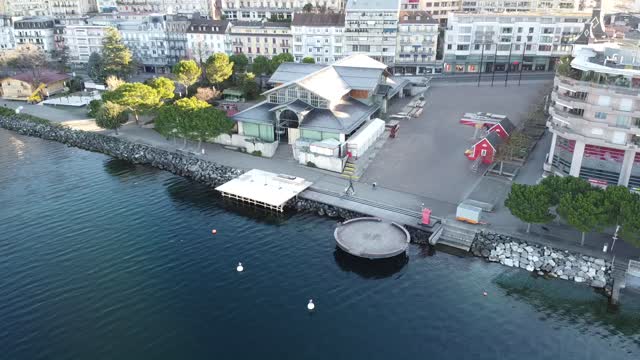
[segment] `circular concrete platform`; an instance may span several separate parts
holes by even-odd
[[[335,229],[334,234],[337,244],[341,249],[353,255],[371,259],[376,259],[392,257],[400,254],[406,251],[410,240],[410,236],[407,230],[399,224],[392,222],[384,221],[377,218],[367,217],[365,218],[357,218],[346,221],[341,224]]]

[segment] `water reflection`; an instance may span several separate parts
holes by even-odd
[[[615,308],[610,306],[607,297],[585,293],[584,285],[576,284],[562,280],[552,280],[539,277],[535,277],[528,273],[517,271],[515,272],[505,272],[495,280],[496,285],[505,290],[507,296],[511,296],[526,302],[534,307],[539,312],[543,314],[542,319],[558,319],[575,323],[582,323],[585,328],[590,327],[595,323],[600,323],[612,336],[619,332],[634,338],[635,344],[640,344],[640,299],[637,295],[630,292],[622,294],[621,305]]]
[[[340,269],[346,272],[352,272],[366,279],[380,279],[389,277],[397,273],[407,265],[409,259],[407,255],[404,253],[391,258],[371,260],[354,256],[337,247],[334,249],[334,258],[336,263]]]
[[[107,173],[111,175],[120,179],[128,179],[136,177],[153,173],[161,170],[159,170],[150,166],[140,165],[135,164],[125,160],[110,158],[104,162],[104,168]]]

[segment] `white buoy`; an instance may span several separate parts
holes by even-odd
[[[238,263],[237,269],[236,267],[237,272],[243,272],[244,269],[242,263]]]
[[[307,309],[310,311],[314,310],[315,308],[315,304],[312,302],[314,301],[310,299],[307,305]]]

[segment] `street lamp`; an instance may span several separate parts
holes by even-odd
[[[615,243],[618,238],[618,232],[620,228],[620,225],[617,225],[613,236],[612,237],[613,242],[612,243],[611,250],[612,252],[615,245]]]

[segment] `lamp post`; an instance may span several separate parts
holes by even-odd
[[[481,54],[480,65],[478,71],[478,82],[477,86],[479,87],[480,86],[481,76],[483,66],[484,52],[485,45],[483,41],[481,44],[482,49]]]
[[[506,68],[505,83],[505,87],[507,87],[508,77],[511,66],[511,58],[513,45],[512,43],[508,44],[510,45],[509,53]]]
[[[620,228],[620,225],[617,225],[613,236],[612,237],[612,243],[611,250],[612,252],[615,245],[615,243],[618,238],[618,232]]]

